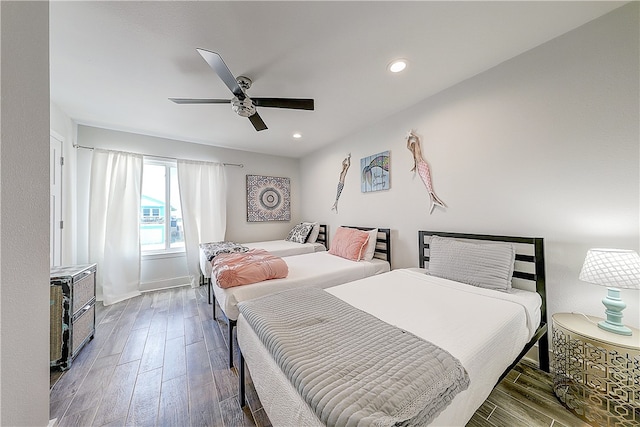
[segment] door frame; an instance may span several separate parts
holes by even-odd
[[[50,130],[50,266],[57,266],[61,265],[62,259],[62,229],[64,225],[63,220],[63,172],[64,158],[63,154],[64,138],[52,130]]]

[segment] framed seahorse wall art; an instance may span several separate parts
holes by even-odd
[[[365,193],[384,190],[388,190],[390,187],[390,151],[387,151],[369,156],[361,159],[360,163],[361,177],[361,192]]]

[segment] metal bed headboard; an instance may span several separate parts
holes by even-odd
[[[419,264],[422,269],[429,260],[429,240],[432,235],[457,239],[515,243],[516,253],[515,260],[525,265],[532,266],[533,273],[523,268],[518,268],[518,262],[514,268],[513,277],[520,279],[534,282],[536,291],[542,298],[541,312],[541,323],[531,341],[527,344],[511,366],[503,373],[498,382],[511,370],[536,342],[538,342],[540,368],[549,373],[548,334],[546,303],[546,283],[544,253],[544,242],[542,238],[488,235],[448,232],[426,231],[419,231]],[[528,252],[521,250],[528,247]]]
[[[316,241],[317,242],[324,244],[325,248],[329,249],[328,248],[328,240],[327,225],[325,224],[319,224],[319,233],[317,238]]]
[[[381,259],[385,260],[391,264],[391,247],[390,228],[378,228],[378,232],[374,257],[375,258]],[[364,231],[369,231],[377,227],[343,226],[345,227],[358,229]]]

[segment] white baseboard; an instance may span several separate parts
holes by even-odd
[[[529,360],[535,362],[537,365],[539,362],[539,355],[538,346],[536,343],[524,356],[524,358],[529,359]]]
[[[140,283],[140,292],[147,292],[183,286],[190,286],[190,278],[187,276],[173,278],[156,281],[146,282]]]
[[[532,362],[539,366],[539,357],[538,344],[536,343],[522,358],[527,359]],[[549,352],[550,369],[552,369],[553,353],[551,348],[550,347]]]

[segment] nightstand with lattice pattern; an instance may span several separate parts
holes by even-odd
[[[595,317],[572,313],[557,313],[552,316],[553,321],[554,377],[554,391],[559,400],[574,413],[592,425],[601,426],[638,426],[640,422],[640,330],[632,328],[632,336],[625,336],[608,332],[598,328],[597,323],[602,319]]]

